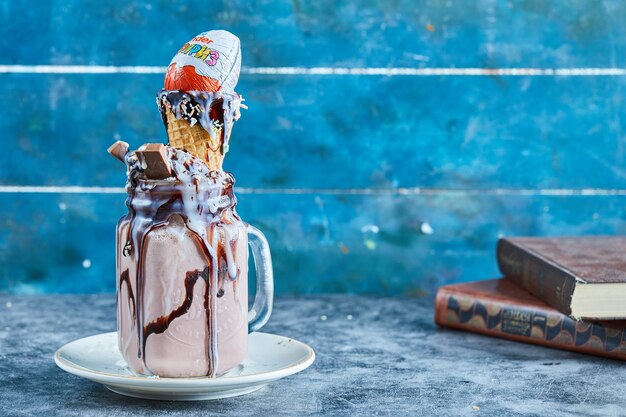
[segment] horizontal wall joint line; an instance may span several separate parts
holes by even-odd
[[[590,67],[568,68],[468,68],[444,67],[421,68],[403,67],[370,67],[362,68],[340,67],[311,67],[289,66],[287,67],[243,67],[240,73],[252,75],[280,75],[284,76],[301,75],[316,75],[353,76],[357,75],[374,76],[560,76],[564,77],[575,76],[626,76],[626,68],[606,68]],[[0,73],[11,74],[164,74],[167,68],[163,66],[125,66],[103,65],[0,65]]]
[[[576,188],[561,188],[539,189],[517,188],[472,189],[438,188],[350,188],[346,189],[340,188],[269,188],[247,187],[236,187],[236,192],[241,194],[262,195],[274,194],[279,195],[372,195],[409,196],[413,195],[434,196],[553,196],[557,197],[564,196],[626,196],[626,189]],[[124,187],[76,186],[31,186],[5,185],[0,187],[0,193],[78,194],[126,194]]]

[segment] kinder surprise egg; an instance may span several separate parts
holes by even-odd
[[[193,91],[193,90],[214,92],[221,91],[233,91],[238,81],[241,64],[241,57],[240,40],[230,32],[222,30],[213,30],[199,34],[188,42],[179,50],[170,63],[164,81],[164,89],[173,90]]]

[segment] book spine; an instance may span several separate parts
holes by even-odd
[[[576,278],[566,270],[557,265],[542,258],[537,254],[522,247],[506,239],[499,239],[497,246],[497,261],[501,273],[512,280],[517,284],[564,314],[571,315],[571,302],[576,282]]]
[[[503,300],[456,291],[453,287],[441,287],[437,293],[435,305],[435,322],[441,326],[522,342],[577,352],[608,357],[626,361],[626,333],[623,328],[606,327],[598,323],[580,322],[549,308],[534,307],[511,304]]]

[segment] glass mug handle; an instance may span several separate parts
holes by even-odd
[[[247,225],[248,241],[252,252],[256,273],[256,292],[252,308],[248,313],[248,332],[251,333],[260,329],[268,320],[272,311],[274,287],[273,278],[273,271],[270,251],[268,243],[264,235],[257,229],[251,225]]]

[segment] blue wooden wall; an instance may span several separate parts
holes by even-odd
[[[0,292],[114,292],[114,226],[125,210],[122,166],[105,152],[114,139],[127,140],[133,148],[144,142],[167,140],[153,98],[162,85],[162,70],[179,46],[199,32],[217,27],[230,30],[241,38],[244,68],[238,88],[250,107],[235,127],[225,167],[237,176],[240,215],[265,232],[272,246],[278,293],[348,292],[416,295],[433,292],[439,284],[496,276],[494,249],[500,235],[622,234],[626,232],[626,143],[622,125],[626,110],[626,2],[609,0],[568,2],[479,0],[473,1],[224,1],[0,1],[0,93],[4,103],[0,120]],[[373,67],[375,75],[358,75]],[[408,68],[408,75],[393,75]]]

